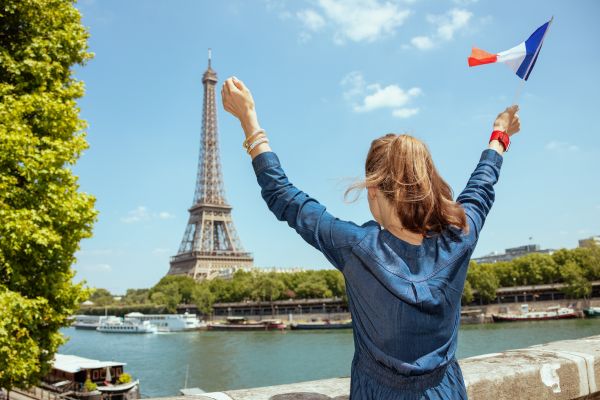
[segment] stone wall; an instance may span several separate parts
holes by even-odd
[[[597,383],[600,384],[600,335],[581,339],[560,341],[525,348],[467,358],[460,361],[470,400],[494,400],[585,399],[600,399]],[[210,393],[193,396],[193,400],[296,400],[347,399],[350,385],[350,378],[336,378],[294,384]],[[190,397],[176,397],[169,399],[190,400]]]

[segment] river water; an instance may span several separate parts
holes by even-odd
[[[64,354],[72,354],[95,359],[117,361],[128,363],[124,370],[140,381],[142,397],[153,397],[175,395],[184,387],[187,374],[187,387],[198,387],[208,392],[240,388],[264,386],[335,377],[348,376],[353,352],[352,330],[333,331],[239,332],[195,332],[139,335],[125,334],[111,334],[66,328],[62,332],[70,339],[59,351]],[[600,319],[579,319],[573,320],[472,325],[463,326],[459,333],[458,358],[462,358],[558,340],[578,338],[600,334]]]

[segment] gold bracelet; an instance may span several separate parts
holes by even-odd
[[[247,150],[251,143],[252,143],[257,140],[261,138],[265,138],[266,136],[265,134],[261,132],[261,133],[250,138],[253,139],[244,144],[244,148]]]
[[[262,143],[268,143],[269,141],[267,137],[265,136],[256,140],[250,144],[247,150],[247,153],[250,154],[252,150]]]
[[[244,140],[243,145],[244,148],[247,148],[250,142],[256,139],[261,133],[264,134],[266,134],[265,133],[264,129],[259,129],[251,134],[251,135]]]

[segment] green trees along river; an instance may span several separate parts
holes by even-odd
[[[197,283],[193,279],[183,276],[165,276],[154,287],[147,289],[129,289],[119,301],[115,301],[112,294],[104,289],[97,289],[90,298],[97,306],[120,305],[157,307],[168,312],[174,312],[178,304],[195,304],[203,314],[210,314],[212,305],[216,302],[235,302],[249,300],[273,301],[277,300],[338,297],[345,298],[345,289],[343,276],[339,271],[331,269],[285,273],[262,272],[258,269],[251,271],[237,271],[231,279],[217,279]],[[600,247],[561,249],[551,255],[545,254],[530,254],[511,261],[488,264],[470,263],[462,301],[467,304],[473,301],[475,291],[483,302],[492,302],[496,297],[496,290],[501,287],[555,283],[563,283],[567,285],[562,289],[570,298],[585,298],[591,295],[591,281],[600,279]]]
[[[592,288],[591,281],[600,279],[600,247],[590,247],[588,248],[560,249],[551,255],[545,254],[531,254],[506,262],[501,262],[490,264],[478,264],[471,262],[463,295],[463,302],[470,303],[473,299],[473,291],[476,290],[481,299],[485,302],[493,301],[496,297],[496,290],[500,287],[506,287],[522,285],[532,285],[556,283],[563,283],[567,285],[562,289],[566,295],[572,298],[585,298],[590,296]]]

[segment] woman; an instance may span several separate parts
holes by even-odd
[[[236,77],[225,80],[221,93],[225,110],[239,119],[246,136],[244,146],[250,154],[262,195],[269,208],[279,220],[284,220],[310,244],[322,252],[333,265],[343,273],[352,317],[355,349],[351,370],[351,399],[467,399],[466,391],[460,368],[455,357],[460,316],[460,302],[469,262],[485,219],[494,201],[494,185],[498,179],[504,151],[508,148],[509,137],[520,130],[517,106],[509,107],[496,118],[491,139],[465,189],[454,203],[451,189],[435,169],[429,152],[422,142],[407,135],[388,134],[373,141],[368,153],[365,167],[366,179],[348,190],[367,187],[369,206],[374,219],[359,226],[352,222],[339,220],[327,212],[325,207],[290,183],[258,122],[251,91]]]

